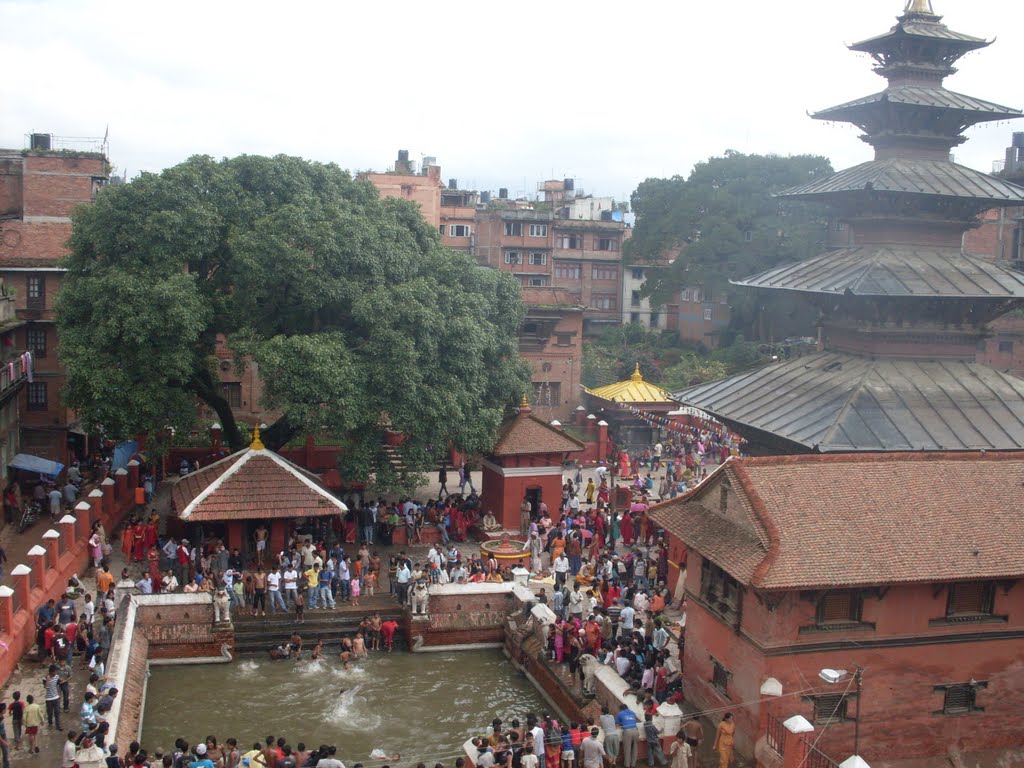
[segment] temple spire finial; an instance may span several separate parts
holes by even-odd
[[[264,450],[265,446],[262,441],[260,435],[260,428],[258,424],[254,428],[252,439],[250,446],[250,450]]]
[[[932,7],[931,0],[907,0],[905,8],[905,13],[913,14],[936,15]]]
[[[631,376],[631,381],[638,382],[644,381],[640,370],[639,362],[637,362],[635,368],[634,372]]]

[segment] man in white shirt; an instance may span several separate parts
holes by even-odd
[[[589,736],[581,742],[580,747],[583,768],[601,768],[607,757],[604,747],[598,738],[600,732],[597,727],[592,727]]]
[[[286,612],[288,610],[283,600],[280,589],[281,583],[281,573],[276,570],[271,570],[267,575],[267,583],[268,601],[270,605],[271,613],[276,612],[275,606],[280,606],[281,611]]]
[[[332,745],[328,747],[328,756],[320,759],[316,764],[315,768],[345,768],[344,763],[336,758],[337,747]]]
[[[298,573],[290,563],[281,575],[283,579],[284,593],[283,597],[285,605],[293,605],[297,602],[298,588]]]
[[[635,610],[631,605],[626,604],[621,611],[619,619],[620,633],[620,637],[629,637],[634,628]]]
[[[553,572],[555,580],[555,586],[557,590],[565,583],[570,566],[568,558],[563,550],[555,560],[553,564]]]
[[[583,601],[584,597],[579,588],[579,583],[573,584],[573,590],[569,593],[568,607],[567,611],[570,618],[575,618],[582,619],[583,609]]]

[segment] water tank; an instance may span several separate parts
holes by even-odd
[[[51,150],[52,134],[36,133],[32,133],[30,139],[30,148],[34,150]]]
[[[458,190],[458,184],[457,179],[451,177],[448,181],[448,190]]]
[[[563,184],[564,182],[564,191],[570,191],[574,190],[574,179],[570,178],[565,178]]]
[[[404,163],[408,162],[409,158],[409,150],[399,150],[398,155],[398,160]]]
[[[480,203],[485,205],[490,203],[491,199],[491,191],[483,191],[478,194],[480,194]]]
[[[498,195],[499,199],[508,199],[508,188],[499,188]]]
[[[1012,146],[1020,149],[1024,149],[1024,132],[1014,132],[1012,135]]]

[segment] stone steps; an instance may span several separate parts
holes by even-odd
[[[304,623],[297,624],[292,613],[269,614],[265,617],[239,616],[234,617],[235,647],[236,654],[266,652],[272,647],[286,642],[296,630],[303,639],[305,646],[310,648],[322,637],[326,649],[337,651],[341,635],[355,633],[364,616],[379,612],[382,619],[391,619],[401,622],[402,610],[392,602],[387,609],[372,607],[366,609],[349,607],[340,611],[319,610],[306,612]]]

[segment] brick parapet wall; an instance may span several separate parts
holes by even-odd
[[[15,596],[0,594],[0,616],[4,620],[0,627],[0,682],[7,683],[19,661],[36,643],[35,616],[37,609],[51,599],[59,599],[72,575],[85,571],[89,564],[88,551],[88,526],[81,524],[83,517],[101,520],[108,535],[115,529],[134,506],[134,486],[120,500],[100,501],[95,497],[84,496],[75,509],[75,514],[61,518],[69,524],[56,525],[54,530],[59,536],[48,540],[57,541],[58,555],[55,568],[44,556],[41,576],[27,592],[27,599],[15,600]],[[7,554],[13,569],[19,561],[30,565],[31,557],[10,550]],[[18,580],[26,577],[12,576],[12,587],[19,589]],[[46,549],[47,540],[40,531],[39,545]]]

